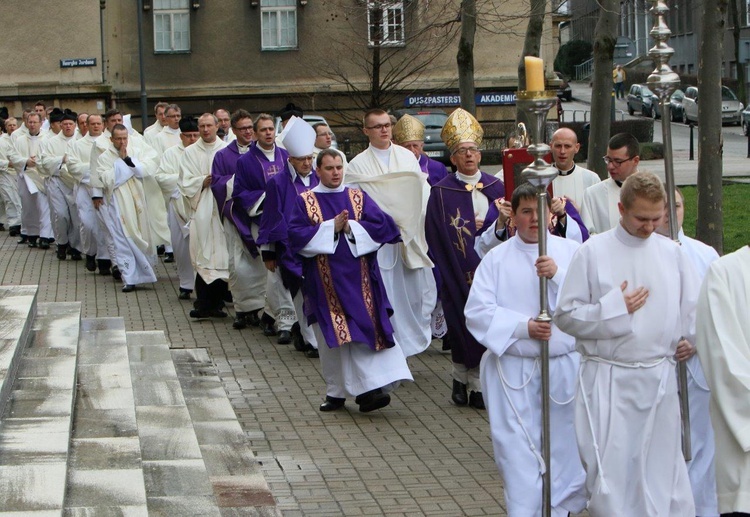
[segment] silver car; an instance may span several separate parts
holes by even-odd
[[[744,106],[739,100],[732,90],[725,86],[722,86],[722,124],[741,124],[741,116]],[[698,118],[698,88],[692,86],[685,89],[685,96],[682,102],[682,119],[683,123],[697,122]]]

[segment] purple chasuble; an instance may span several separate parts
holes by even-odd
[[[448,171],[445,165],[438,161],[431,158],[424,154],[422,154],[419,159],[420,169],[428,175],[427,181],[431,187],[435,185],[448,175]]]
[[[377,261],[377,252],[373,251],[361,257],[355,257],[346,241],[347,236],[341,233],[336,236],[337,242],[334,254],[321,254],[311,258],[301,257],[304,272],[303,287],[305,313],[309,324],[318,323],[328,346],[333,349],[354,341],[365,343],[374,351],[394,347],[393,329],[389,318],[393,311],[386,294]],[[383,212],[372,199],[359,189],[345,188],[342,192],[326,193],[309,191],[297,197],[288,228],[291,251],[296,254],[305,247],[316,234],[322,222],[332,219],[343,210],[348,210],[350,220],[357,220],[373,241],[380,244],[400,242],[400,231],[391,217]]]
[[[472,197],[473,187],[459,180],[455,174],[450,174],[431,189],[426,216],[426,236],[431,256],[439,271],[442,282],[441,289],[441,300],[452,344],[452,358],[454,363],[462,364],[470,369],[478,366],[485,349],[466,328],[464,310],[475,271],[481,260],[474,250],[476,227]],[[481,172],[481,193],[487,197],[491,207],[494,200],[504,196],[504,185],[500,179]],[[489,224],[485,218],[483,229]]]
[[[286,150],[276,147],[274,153],[274,160],[270,161],[258,147],[257,142],[253,142],[248,152],[241,156],[237,162],[237,168],[234,182],[233,199],[237,209],[247,215],[264,194],[267,181],[272,177],[286,170],[288,155]],[[255,242],[251,234],[241,236],[244,242],[250,242],[255,247]],[[248,216],[248,220],[252,223],[260,224],[260,216],[252,217]],[[257,248],[254,255],[257,256]]]
[[[259,245],[275,243],[275,252],[269,251],[262,251],[263,260],[276,260],[281,269],[281,274],[284,285],[294,296],[297,292],[299,281],[302,275],[302,266],[298,256],[290,252],[288,242],[288,223],[295,205],[295,199],[302,193],[312,189],[319,184],[319,180],[314,170],[309,173],[310,185],[306,186],[290,164],[288,164],[288,169],[270,178],[265,186],[266,197],[264,203],[263,212],[260,218],[260,227],[256,243]]]

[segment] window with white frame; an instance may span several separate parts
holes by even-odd
[[[261,44],[263,50],[274,50],[297,49],[297,7],[296,0],[261,0]]]
[[[156,53],[186,52],[190,51],[190,21],[189,0],[154,0],[153,5],[154,27],[154,48]]]
[[[403,46],[405,42],[404,17],[404,5],[402,1],[390,1],[368,0],[367,7],[369,34],[368,41],[369,45],[373,46],[377,45],[384,46]]]

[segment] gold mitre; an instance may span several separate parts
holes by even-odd
[[[393,129],[393,139],[398,144],[414,141],[423,141],[424,137],[425,127],[423,123],[418,119],[410,115],[406,114],[399,119]]]
[[[483,139],[483,130],[476,118],[467,111],[461,108],[457,108],[447,119],[441,132],[441,138],[449,149],[453,150],[459,143],[470,142],[480,146]]]

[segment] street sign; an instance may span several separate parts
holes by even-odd
[[[447,106],[460,106],[460,96],[455,94],[442,94],[438,95],[428,94],[426,95],[415,95],[407,97],[404,103],[406,107],[424,107]],[[484,92],[475,94],[475,102],[477,106],[498,106],[507,105],[511,106],[516,104],[516,97],[515,92],[511,91],[499,92]]]
[[[60,68],[90,67],[96,66],[96,58],[73,58],[69,59],[60,59]]]

